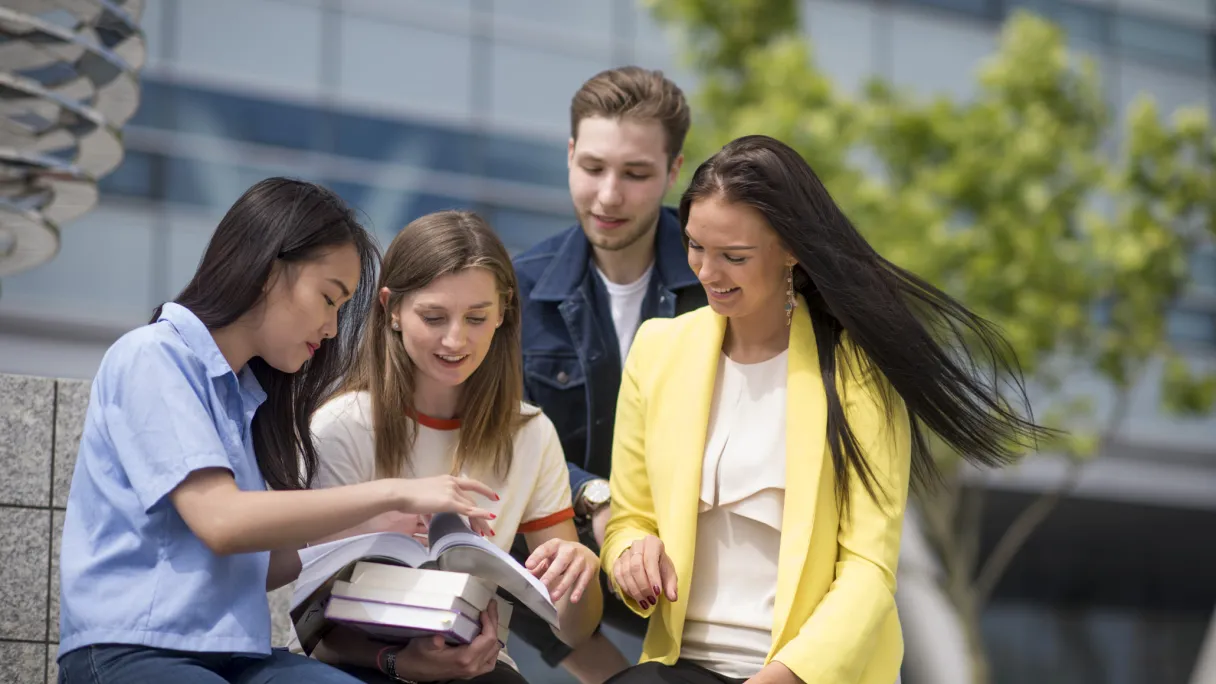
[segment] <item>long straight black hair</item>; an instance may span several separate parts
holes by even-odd
[[[350,208],[334,192],[315,184],[276,176],[256,183],[240,197],[221,220],[206,249],[193,278],[173,301],[191,311],[209,329],[220,329],[232,324],[262,301],[265,286],[276,262],[285,266],[310,262],[329,249],[349,245],[356,247],[361,263],[360,281],[351,299],[339,311],[336,338],[326,341],[297,373],[287,373],[274,368],[256,356],[248,364],[268,397],[252,418],[254,451],[262,476],[273,489],[300,489],[309,487],[318,461],[309,426],[312,413],[350,369],[365,320],[373,299],[379,252],[371,235],[359,224]],[[158,320],[162,307],[157,307],[151,322]]]
[[[681,226],[686,227],[693,202],[714,197],[748,205],[760,211],[795,259],[793,286],[806,300],[813,327],[827,402],[827,438],[837,477],[836,494],[840,509],[849,509],[849,478],[859,476],[867,492],[878,501],[873,472],[849,425],[836,384],[841,364],[864,377],[877,370],[886,381],[881,385],[890,417],[890,388],[903,400],[911,422],[913,482],[923,487],[936,483],[939,474],[929,448],[927,428],[967,461],[988,466],[1003,465],[1053,432],[1034,423],[1016,355],[995,326],[922,279],[886,260],[870,246],[837,205],[807,162],[794,149],[768,136],[753,135],[735,139],[698,167],[680,203]]]

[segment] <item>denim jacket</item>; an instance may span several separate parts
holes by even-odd
[[[592,264],[592,247],[578,224],[545,240],[515,257],[514,262],[520,287],[525,400],[541,407],[557,428],[568,465],[572,492],[591,479],[609,477],[616,405],[623,366],[605,289]],[[705,292],[688,266],[677,212],[663,208],[656,232],[655,266],[642,307],[641,321],[656,317],[672,317],[707,304]]]

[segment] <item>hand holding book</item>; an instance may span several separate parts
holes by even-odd
[[[497,604],[491,601],[480,616],[481,632],[467,645],[449,645],[442,636],[436,635],[429,638],[415,638],[397,652],[396,669],[398,676],[418,682],[427,682],[457,680],[469,680],[492,671],[496,665],[499,653]]]
[[[525,563],[525,567],[549,589],[550,600],[557,602],[569,592],[571,602],[576,603],[580,600],[588,584],[595,579],[599,569],[599,558],[593,551],[579,542],[555,538],[545,542],[533,551]]]

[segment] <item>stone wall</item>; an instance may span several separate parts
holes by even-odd
[[[0,513],[0,683],[51,684],[57,680],[56,656],[59,633],[59,587],[58,564],[60,533],[89,394],[90,381],[54,379],[0,374]],[[289,628],[285,618],[289,587],[271,594],[276,645],[285,645]]]

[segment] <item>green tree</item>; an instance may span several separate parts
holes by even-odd
[[[981,566],[978,556],[981,492],[965,487],[957,457],[944,451],[936,455],[944,473],[944,485],[915,499],[926,533],[944,571],[943,587],[967,632],[974,682],[990,680],[978,619],[994,587],[1022,544],[1074,485],[1081,461],[1100,452],[1126,417],[1131,389],[1155,362],[1166,362],[1162,392],[1166,408],[1192,413],[1208,412],[1216,395],[1215,379],[1189,367],[1166,335],[1166,312],[1188,284],[1189,254],[1211,236],[1216,202],[1216,148],[1204,108],[1183,109],[1164,122],[1151,99],[1138,99],[1126,114],[1126,127],[1115,129],[1093,65],[1069,53],[1059,27],[1034,15],[1017,13],[1004,24],[998,51],[978,68],[975,94],[967,101],[907,94],[875,78],[857,94],[842,93],[815,65],[810,45],[800,31],[795,0],[651,0],[652,10],[683,39],[685,56],[702,83],[693,97],[694,125],[686,147],[686,173],[728,141],[744,134],[765,133],[792,145],[810,162],[839,203],[882,254],[932,281],[1002,327],[1019,357],[1042,421],[1067,428],[1067,435],[1041,450],[1068,457],[1071,471],[1057,490],[1048,492],[1021,514]],[[1098,413],[1087,396],[1071,393],[1068,380],[1087,373],[1102,379],[1113,390],[1114,408]]]

